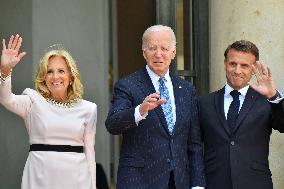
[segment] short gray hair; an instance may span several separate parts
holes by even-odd
[[[172,28],[168,26],[160,25],[153,25],[146,29],[144,33],[143,32],[142,41],[142,48],[143,50],[146,49],[147,43],[146,45],[146,40],[149,33],[152,32],[158,32],[163,31],[170,32],[172,36],[172,45],[175,49],[176,47],[176,37],[174,32]]]

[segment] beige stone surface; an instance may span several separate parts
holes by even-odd
[[[217,89],[223,86],[225,79],[224,73],[219,71],[223,69],[223,61],[224,57],[223,54],[227,45],[237,40],[244,39],[254,42],[260,48],[260,59],[264,61],[267,65],[273,69],[274,78],[276,79],[276,83],[282,91],[284,88],[284,76],[283,78],[284,70],[284,0],[237,0],[239,1],[231,0],[211,0],[209,4],[210,8],[210,50],[210,68],[211,90]]]

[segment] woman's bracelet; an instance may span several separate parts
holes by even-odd
[[[3,77],[2,75],[4,74],[1,72],[0,73],[0,78],[3,82],[8,78],[10,77],[12,73],[12,68],[9,73],[7,75],[5,74],[7,76]]]

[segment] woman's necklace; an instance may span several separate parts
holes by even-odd
[[[46,98],[46,101],[52,105],[55,106],[62,108],[69,108],[74,107],[74,105],[81,99],[77,98],[72,100],[66,101],[68,102],[63,102],[57,101],[51,98]]]

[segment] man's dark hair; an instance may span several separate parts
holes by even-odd
[[[246,53],[250,53],[254,55],[257,61],[258,59],[259,61],[259,51],[256,45],[253,43],[249,41],[243,40],[239,40],[228,46],[224,53],[225,59],[227,59],[227,55],[229,51],[229,50],[233,49],[237,51],[245,52]]]

